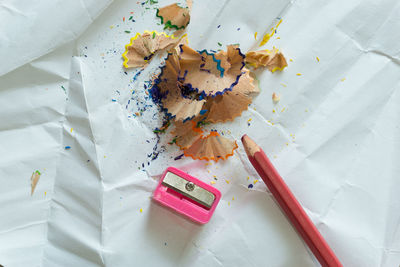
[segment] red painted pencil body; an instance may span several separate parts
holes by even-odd
[[[313,253],[322,266],[333,267],[342,266],[342,265],[320,233],[313,223],[307,215],[302,207],[267,157],[261,148],[252,140],[247,135],[243,135],[242,141],[250,161],[273,195],[283,211],[289,219],[297,231]]]

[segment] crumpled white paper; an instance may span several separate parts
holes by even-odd
[[[149,157],[156,143],[154,128],[161,125],[155,108],[145,94],[144,85],[163,60],[156,55],[145,71],[123,70],[121,55],[130,38],[137,32],[163,29],[155,15],[154,7],[167,5],[173,1],[161,1],[157,4],[128,1],[49,1],[38,3],[27,1],[0,2],[0,153],[0,265],[8,266],[319,266],[272,199],[247,159],[241,144],[233,157],[216,164],[188,159],[174,160],[181,152],[171,145],[153,161]],[[287,57],[289,65],[282,73],[256,70],[261,92],[249,109],[233,122],[218,127],[237,140],[246,132],[263,148],[327,241],[345,266],[398,266],[400,262],[400,200],[399,196],[400,100],[400,4],[396,1],[294,1],[208,1],[194,1],[190,25],[187,29],[189,45],[197,49],[219,49],[221,44],[239,43],[242,50],[257,49],[262,37],[279,17],[283,21],[264,48],[279,47]],[[150,198],[160,174],[168,166],[178,167],[208,183],[213,181],[224,196],[209,224],[199,226],[152,202]],[[34,194],[30,196],[30,176],[35,169],[42,173]],[[282,96],[280,102],[274,105],[271,98],[273,91]]]

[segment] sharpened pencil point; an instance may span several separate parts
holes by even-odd
[[[242,136],[241,140],[242,142],[247,155],[250,156],[254,156],[255,153],[259,151],[260,151],[260,149],[256,143],[249,137],[246,134]]]

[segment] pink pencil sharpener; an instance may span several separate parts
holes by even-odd
[[[198,223],[203,224],[207,223],[210,219],[221,197],[221,193],[215,188],[176,168],[168,167],[163,174],[156,189],[153,194],[153,199],[163,205],[168,207]]]

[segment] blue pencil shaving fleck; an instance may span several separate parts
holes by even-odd
[[[141,73],[143,70],[142,68],[141,70],[139,70],[135,75],[134,74],[133,81],[136,81],[138,77]]]
[[[249,189],[253,188],[253,184],[249,184],[248,187]]]
[[[116,99],[112,99],[112,102],[116,102]]]
[[[65,150],[71,149],[71,146],[65,146]]]
[[[200,115],[204,115],[208,110],[205,109],[200,111]]]
[[[174,160],[178,160],[183,159],[181,158],[185,155],[183,154],[180,155],[174,158]]]

